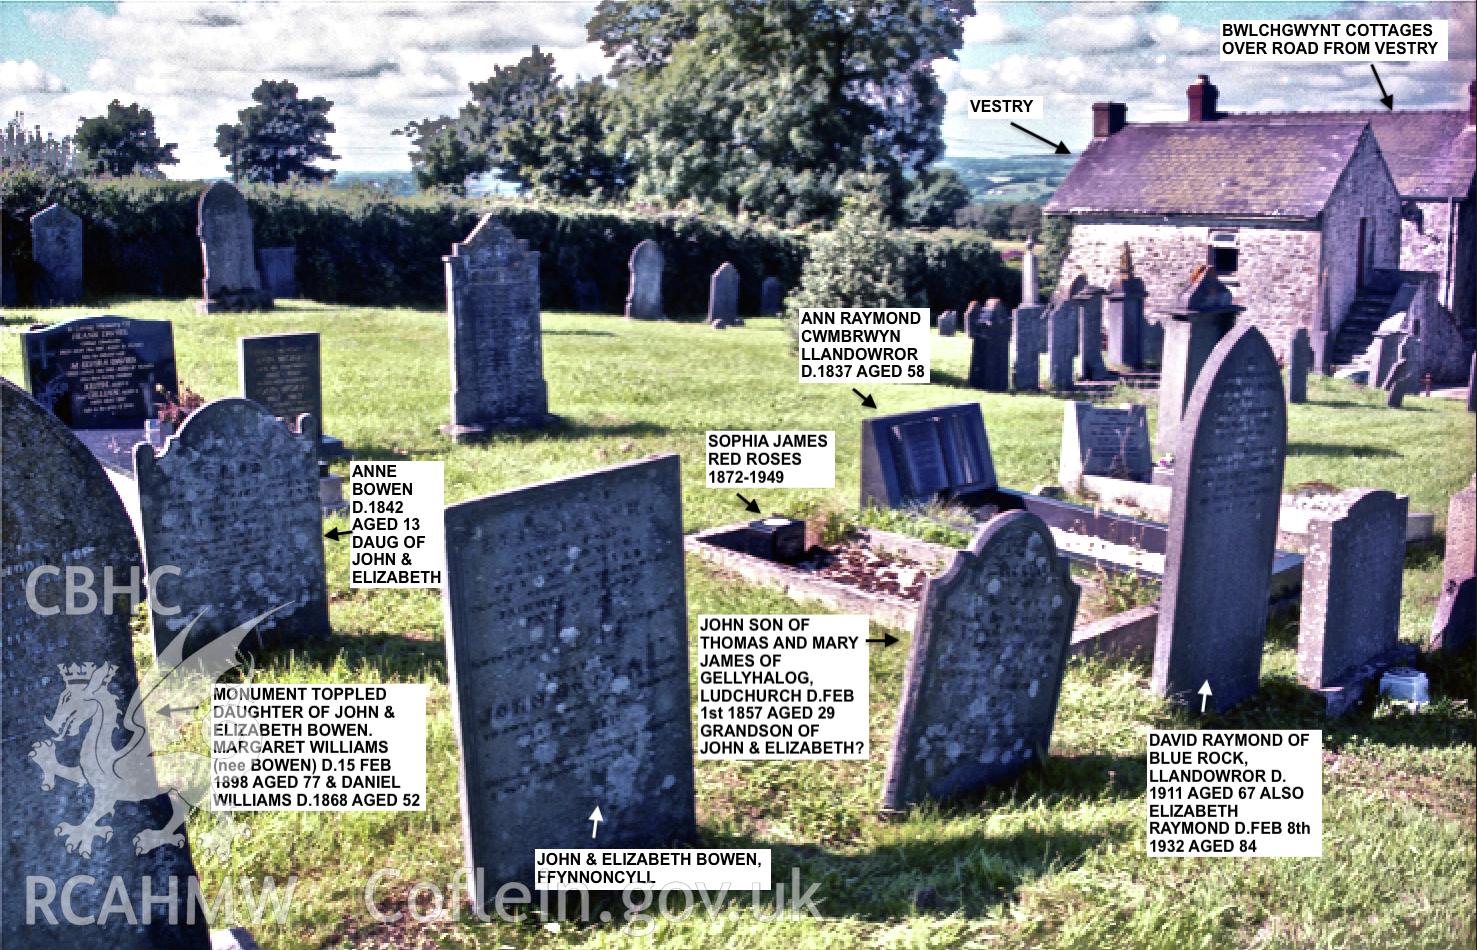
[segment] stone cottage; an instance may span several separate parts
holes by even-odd
[[[1470,86],[1468,110],[1323,113],[1226,113],[1219,109],[1217,88],[1203,75],[1187,89],[1188,121],[1129,124],[1125,103],[1094,104],[1094,138],[1043,211],[1073,219],[1073,233],[1061,274],[1104,285],[1113,278],[1125,242],[1149,291],[1148,311],[1169,300],[1198,264],[1212,264],[1277,352],[1284,354],[1296,328],[1308,328],[1323,372],[1361,364],[1376,329],[1396,315],[1416,345],[1410,354],[1438,379],[1465,379],[1473,316],[1474,99]]]

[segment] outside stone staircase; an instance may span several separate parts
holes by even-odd
[[[1364,360],[1373,338],[1374,333],[1387,315],[1393,301],[1393,294],[1383,294],[1364,288],[1352,303],[1335,337],[1330,360],[1335,375],[1350,369],[1367,368]]]

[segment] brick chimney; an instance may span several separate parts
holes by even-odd
[[[1126,124],[1126,104],[1115,102],[1101,102],[1093,104],[1093,138],[1104,138],[1121,130]]]
[[[1201,74],[1197,78],[1197,82],[1187,88],[1188,106],[1188,121],[1193,122],[1214,121],[1218,116],[1217,106],[1218,102],[1218,88],[1210,83],[1208,75]]]

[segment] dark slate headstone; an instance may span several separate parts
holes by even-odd
[[[1408,360],[1403,358],[1396,361],[1385,379],[1384,386],[1386,394],[1386,407],[1391,408],[1401,408],[1410,382],[1411,366]]]
[[[960,327],[966,336],[973,338],[978,330],[977,325],[983,314],[984,308],[979,302],[971,300],[960,315]]]
[[[1107,305],[1104,317],[1107,342],[1107,362],[1115,367],[1137,370],[1144,369],[1144,301],[1148,294],[1145,283],[1135,276],[1130,247],[1124,243],[1118,275],[1108,288]]]
[[[445,263],[452,358],[452,424],[444,430],[459,441],[482,439],[492,430],[524,428],[546,424],[550,420],[542,362],[539,255],[489,215],[485,215],[464,242],[454,245],[452,254],[442,258]]]
[[[710,278],[708,321],[714,328],[724,328],[737,325],[742,322],[738,319],[739,273],[731,263],[725,262],[717,268]]]
[[[1078,304],[1070,299],[1051,304],[1045,315],[1048,352],[1048,381],[1054,391],[1068,391],[1074,388],[1073,360],[1076,354],[1077,334]]]
[[[1147,413],[1144,405],[1126,405],[1118,408],[1093,406],[1090,402],[1076,401],[1065,404],[1059,478],[1063,486],[1076,485],[1083,475],[1101,476],[1147,483],[1151,478],[1153,463],[1147,425]]]
[[[953,310],[943,311],[938,320],[938,331],[941,337],[952,337],[957,333],[958,329],[959,317],[957,312]]]
[[[861,439],[861,507],[898,508],[998,487],[979,403],[964,403],[913,412],[863,419]]]
[[[215,182],[204,191],[199,199],[197,232],[201,242],[204,263],[203,300],[197,305],[201,313],[271,309],[272,301],[264,289],[256,265],[252,224],[244,196],[230,182]]]
[[[1079,353],[1081,360],[1080,377],[1085,380],[1104,380],[1108,378],[1107,370],[1103,358],[1102,331],[1102,320],[1103,300],[1106,292],[1102,287],[1089,286],[1074,297],[1080,304],[1078,309]]]
[[[246,337],[238,339],[238,365],[242,395],[266,408],[273,415],[294,427],[302,414],[311,415],[319,424],[319,459],[324,460],[347,456],[341,441],[321,433],[323,411],[319,333],[300,332]]]
[[[975,322],[967,384],[972,388],[994,392],[1005,392],[1009,390],[1010,382],[1009,362],[1012,327],[1010,314],[998,299],[991,299],[984,308]]]
[[[171,322],[164,320],[143,320],[108,315],[78,318],[21,333],[27,387],[37,400],[73,429],[111,429],[139,427],[157,416],[159,387],[171,398],[177,398],[178,390]]]
[[[1028,766],[1041,762],[1049,747],[1080,592],[1065,559],[1058,555],[1049,528],[1033,513],[1014,511],[999,515],[980,527],[969,549],[955,554],[952,564],[941,576],[927,578],[905,677],[898,721],[884,788],[884,809],[897,811],[926,800],[958,797],[1010,779]]]
[[[1477,557],[1477,498],[1477,476],[1467,487],[1451,497],[1448,510],[1442,586],[1432,627],[1431,646],[1433,651],[1459,651],[1477,638],[1477,579],[1474,575],[1474,561]]]
[[[1286,447],[1286,408],[1279,365],[1264,337],[1253,327],[1243,324],[1221,340],[1201,369],[1187,406],[1175,458],[1167,556],[1153,669],[1154,692],[1180,703],[1195,703],[1204,682],[1211,685],[1210,709],[1227,710],[1257,691],[1266,626]]]
[[[659,244],[648,238],[637,244],[629,258],[630,285],[625,304],[625,316],[630,319],[665,319],[662,293],[662,282],[664,266],[664,255]]]
[[[586,275],[582,274],[575,279],[573,290],[573,302],[576,311],[584,313],[597,313],[601,311],[602,304],[600,292],[598,284]]]
[[[782,310],[784,295],[783,286],[779,278],[775,276],[768,276],[761,281],[760,300],[760,314],[766,316],[778,315]]]
[[[1388,491],[1369,489],[1353,489],[1334,495],[1314,496],[1303,504],[1320,508],[1310,519],[1303,579],[1298,645],[1297,677],[1302,684],[1317,689],[1344,684],[1363,666],[1390,652],[1398,643],[1409,498]]]
[[[139,733],[123,715],[139,687],[130,631],[132,604],[128,595],[108,597],[105,580],[126,587],[141,563],[130,519],[109,480],[84,446],[54,417],[8,381],[0,380],[0,460],[3,580],[3,734],[0,779],[3,783],[4,853],[0,944],[42,950],[204,950],[211,944],[199,908],[191,925],[187,911],[190,890],[198,887],[188,842],[160,842],[139,854],[135,836],[157,832],[171,823],[172,804],[159,785],[147,742],[115,761],[137,779],[127,783],[94,773],[82,745],[101,736],[104,750],[120,749]],[[40,613],[25,592],[34,570],[48,568],[91,572],[88,588],[99,600],[91,611]],[[63,575],[42,573],[34,586],[34,603],[46,611],[64,604]],[[43,879],[36,888],[51,887],[54,924],[38,913],[27,924],[28,877]],[[150,925],[129,925],[115,901],[139,908],[147,879],[154,902]],[[42,762],[80,763],[79,777],[47,776]],[[70,924],[61,913],[63,893],[75,916],[95,919],[112,907],[105,924]],[[87,815],[114,797],[117,805],[99,814],[89,833]],[[64,710],[81,715],[70,735]],[[115,764],[104,754],[98,770]]]
[[[1012,350],[1012,387],[1018,391],[1034,391],[1040,388],[1040,356],[1044,349],[1045,329],[1043,321],[1043,308],[1038,305],[1023,305],[1015,310],[1013,316],[1014,330]]]
[[[1288,368],[1288,403],[1301,404],[1307,402],[1307,379],[1312,367],[1314,355],[1307,328],[1299,327],[1293,334],[1289,344],[1287,364]]]
[[[32,258],[36,266],[33,294],[36,305],[40,307],[67,306],[81,303],[83,296],[83,221],[63,205],[53,203],[30,218]]]
[[[299,296],[296,274],[296,248],[291,246],[257,249],[257,259],[260,276],[266,292],[273,299],[291,299]]]
[[[1189,400],[1203,366],[1219,342],[1230,332],[1243,308],[1233,304],[1230,290],[1221,283],[1213,267],[1201,266],[1194,271],[1188,283],[1176,297],[1172,308],[1161,314],[1159,324],[1163,332],[1156,443],[1161,453],[1173,453],[1180,440],[1179,433]]]
[[[211,401],[191,414],[159,454],[146,442],[134,447],[134,471],[139,497],[139,520],[146,564],[151,572],[168,565],[180,570],[158,578],[156,596],[161,603],[182,608],[172,616],[150,613],[156,649],[163,650],[202,608],[210,608],[193,627],[186,648],[188,652],[247,621],[287,604],[261,623],[242,647],[248,649],[293,644],[330,633],[316,453],[317,421],[309,416],[300,420],[301,437],[258,404],[238,397]]]
[[[696,827],[679,459],[667,455],[478,498],[448,507],[445,513],[448,580],[444,595],[451,690],[460,747],[462,825],[466,860],[482,889],[474,900],[483,906],[504,882],[533,883],[535,849],[591,847],[589,816],[597,805],[603,817],[598,844],[602,848],[659,848],[694,838]]]

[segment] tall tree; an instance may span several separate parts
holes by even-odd
[[[614,60],[619,92],[610,123],[637,170],[636,193],[672,202],[691,199],[793,223],[834,216],[847,182],[857,172],[882,176],[886,212],[896,218],[910,176],[925,169],[944,152],[940,129],[945,101],[930,63],[953,56],[962,43],[963,20],[975,11],[971,0],[788,0],[782,3],[746,0],[715,4],[694,0],[601,1],[588,32]]]
[[[326,136],[336,130],[326,116],[334,103],[324,98],[300,99],[297,85],[289,81],[264,80],[251,95],[256,104],[238,112],[238,123],[218,125],[216,147],[220,154],[230,159],[233,176],[239,180],[280,183],[295,179],[318,181],[332,178],[336,171],[317,167],[313,162],[338,159],[326,142]]]
[[[614,196],[626,190],[631,168],[623,155],[612,149],[604,126],[612,90],[598,78],[559,88],[545,98],[535,116],[512,120],[500,134],[500,155],[513,169],[511,176],[527,184],[536,193],[557,196]]]
[[[133,103],[125,107],[116,99],[109,104],[105,115],[81,118],[75,138],[76,147],[87,156],[88,164],[94,174],[106,174],[117,177],[135,174],[157,174],[160,165],[178,164],[178,159],[173,155],[178,143],[161,144],[156,132],[154,116],[150,110]]]

